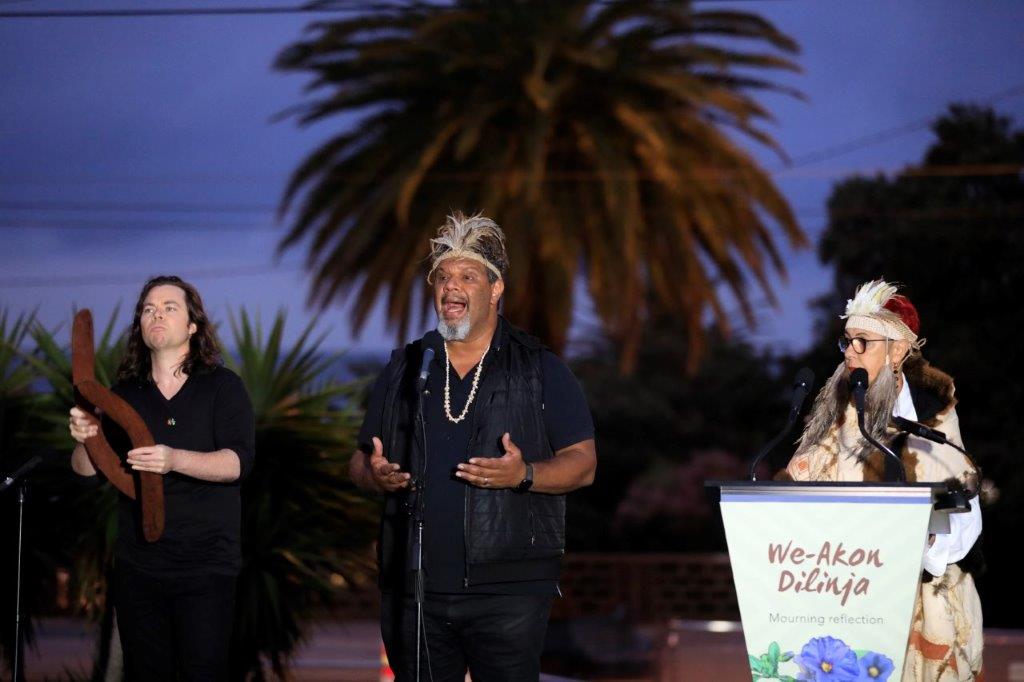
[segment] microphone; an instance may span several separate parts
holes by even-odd
[[[814,372],[805,366],[799,370],[794,380],[793,386],[794,392],[792,397],[788,421],[789,425],[795,423],[798,418],[803,405],[813,386],[815,378]]]
[[[790,431],[797,420],[803,404],[813,385],[814,379],[814,373],[808,368],[804,367],[800,369],[794,379],[793,386],[794,391],[791,401],[789,415],[785,427],[759,452],[750,465],[749,474],[751,481],[756,481],[756,467]]]
[[[435,349],[429,346],[424,349],[420,370],[417,379],[417,391],[421,393],[424,391],[429,373],[429,366],[435,355]]]
[[[898,481],[905,482],[906,478],[903,462],[894,452],[877,441],[867,432],[864,422],[864,417],[866,394],[869,382],[867,371],[863,368],[857,368],[851,371],[849,380],[851,392],[853,396],[857,413],[858,425],[862,435],[869,443],[886,455],[894,459],[898,467],[896,471]]]
[[[863,424],[866,394],[869,382],[867,370],[861,368],[856,368],[850,374],[849,378],[850,386],[855,402],[859,422]]]
[[[894,416],[893,421],[898,430],[926,439],[939,444],[944,444],[950,446],[969,457],[968,453],[963,448],[947,438],[944,432],[929,427],[923,424],[898,416]]]
[[[0,481],[0,493],[14,485],[17,481],[25,476],[43,462],[43,456],[38,454],[33,456],[26,461],[15,471]]]
[[[897,428],[901,431],[941,444],[947,444],[948,440],[943,432],[933,429],[922,424],[902,417],[896,416],[893,420]]]

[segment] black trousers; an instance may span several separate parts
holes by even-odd
[[[126,682],[151,682],[184,680],[208,682],[226,680],[228,676],[229,652],[234,612],[236,578],[232,576],[210,575],[167,578],[152,576],[120,561],[115,569],[114,600],[118,629],[124,654]]]
[[[474,682],[511,681],[536,682],[540,674],[540,660],[553,596],[471,595],[427,594],[424,605],[424,644],[421,648],[421,681],[426,682],[462,682],[468,667]],[[382,596],[382,636],[396,682],[410,682],[416,680],[416,605],[413,596],[385,592]]]

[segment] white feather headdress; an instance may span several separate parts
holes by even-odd
[[[918,337],[903,321],[897,313],[885,307],[886,303],[897,293],[898,287],[881,279],[864,283],[856,290],[853,300],[848,298],[845,313],[839,317],[847,320],[846,328],[862,329],[875,332],[892,339],[904,339],[912,343],[916,342]]]
[[[479,262],[501,279],[508,266],[504,233],[494,221],[480,214],[466,217],[459,211],[447,217],[445,224],[439,229],[437,237],[431,239],[431,268],[427,278],[430,282],[439,264],[445,260],[453,258],[466,258]]]

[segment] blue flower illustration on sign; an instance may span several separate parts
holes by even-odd
[[[860,673],[857,682],[884,682],[888,680],[894,669],[893,661],[889,658],[882,654],[870,651],[865,653],[858,659],[858,664],[860,668]]]
[[[804,646],[795,661],[802,667],[799,679],[817,682],[856,682],[860,674],[856,653],[841,640],[830,636],[810,639]]]
[[[881,653],[862,649],[854,650],[841,639],[827,635],[810,639],[796,656],[790,651],[783,651],[778,642],[771,642],[767,652],[759,656],[748,655],[754,682],[771,680],[779,682],[887,682],[892,675],[895,667],[892,659]],[[786,671],[786,667],[799,668],[799,670]]]

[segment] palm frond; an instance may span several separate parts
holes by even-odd
[[[771,112],[754,97],[759,92],[800,93],[763,75],[798,70],[795,42],[763,18],[746,12],[694,10],[689,4],[642,0],[527,3],[462,0],[443,6],[421,3],[312,26],[307,36],[281,53],[278,68],[309,72],[316,95],[296,113],[301,124],[344,116],[355,120],[355,131],[334,137],[309,156],[293,174],[282,204],[301,206],[281,249],[308,243],[307,265],[313,273],[310,302],[323,307],[355,297],[351,319],[358,330],[382,296],[388,319],[400,337],[429,304],[422,282],[429,239],[447,211],[486,212],[500,223],[508,237],[511,267],[506,290],[506,315],[559,348],[572,319],[572,290],[581,273],[606,329],[617,339],[633,336],[654,311],[681,316],[699,337],[708,308],[724,330],[730,321],[721,297],[727,293],[751,321],[750,287],[754,285],[772,301],[770,273],[784,274],[777,239],[802,247],[807,241],[780,191],[740,142],[764,145],[784,157],[783,150],[760,125],[771,120]],[[620,343],[625,356],[637,344]]]

